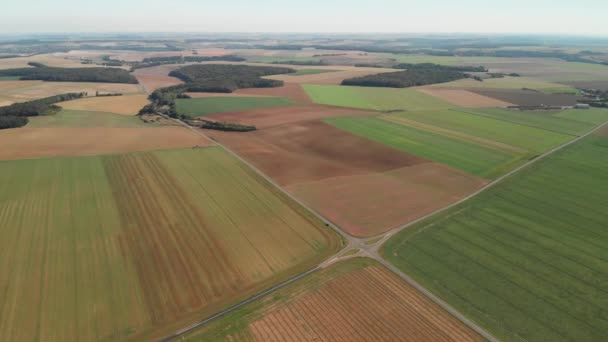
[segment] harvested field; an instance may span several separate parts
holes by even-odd
[[[372,114],[372,112],[360,110],[318,105],[306,105],[302,106],[295,106],[276,108],[269,108],[239,112],[216,114],[208,116],[209,119],[220,121],[237,123],[247,125],[252,125],[260,129],[306,121],[310,121],[333,117],[348,116],[367,115]]]
[[[224,144],[249,161],[266,174],[282,185],[287,185],[302,182],[313,181],[333,177],[379,172],[426,162],[425,160],[406,154],[377,143],[353,135],[349,133],[335,128],[322,122],[313,121],[281,126],[247,133],[236,133],[212,131],[205,131],[209,136]]]
[[[595,134],[600,136],[607,137],[608,137],[608,126],[603,126],[605,127],[600,128]]]
[[[21,57],[0,59],[0,69],[5,69],[22,68],[31,67],[27,64],[30,62],[36,62],[44,64],[51,67],[74,68],[91,67],[95,67],[98,65],[88,64],[81,64],[79,60],[66,58],[62,56],[63,54],[44,54],[27,57]]]
[[[558,94],[563,93],[575,94],[578,91],[573,87],[562,84],[549,82],[538,79],[523,77],[506,77],[502,78],[495,78],[485,79],[481,82],[471,79],[465,79],[428,86],[432,88],[455,88],[472,90],[475,89],[502,90],[520,90],[525,88],[535,90],[539,93],[545,93],[549,94],[554,93]]]
[[[416,90],[435,97],[461,107],[474,108],[497,107],[503,107],[512,106],[512,103],[502,101],[492,98],[474,93],[466,90],[458,89],[427,88],[417,88]]]
[[[113,59],[121,60],[130,62],[141,61],[145,58],[161,57],[184,56],[194,56],[192,50],[186,50],[184,51],[173,51],[151,52],[136,52],[120,53],[112,55]],[[231,50],[227,50],[220,48],[210,48],[206,49],[197,49],[197,56],[222,56],[232,54]]]
[[[526,90],[507,90],[485,89],[472,89],[471,91],[478,94],[521,106],[539,106],[543,105],[548,106],[571,106],[577,104],[577,96],[569,94],[548,94]]]
[[[608,305],[608,295],[605,284],[608,277],[608,266],[605,247],[608,243],[606,205],[606,190],[608,186],[608,137],[592,135],[559,151],[514,175],[487,191],[457,206],[414,225],[394,236],[385,244],[382,253],[389,261],[501,340],[554,341],[603,341],[608,334],[608,321],[603,313]]]
[[[151,67],[147,68],[137,69],[133,74],[148,94],[153,92],[158,89],[175,85],[183,84],[184,82],[174,77],[168,76],[170,72],[178,67],[173,65],[161,65],[159,66]]]
[[[55,82],[33,81],[2,81],[0,84],[0,97],[17,102],[21,102],[29,100],[42,98],[65,93],[81,92],[85,92],[93,96],[97,91],[101,93],[117,93],[130,94],[141,93],[140,86],[135,84],[96,83],[88,82]]]
[[[141,94],[139,95],[116,96],[108,97],[97,97],[85,98],[66,102],[58,103],[58,105],[65,109],[85,111],[107,112],[112,113],[128,115],[136,115],[142,107],[149,103],[146,95]]]
[[[276,296],[270,296],[230,314],[186,337],[186,341],[208,341],[212,340],[237,341],[396,341],[404,340],[419,341],[482,341],[481,337],[471,330],[391,272],[370,259],[356,258],[326,268],[280,290]]]
[[[211,140],[206,139],[183,127],[129,128],[96,127],[92,128],[24,128],[5,130],[0,131],[0,160],[26,159],[62,156],[82,156],[162,149],[181,147],[208,146],[212,144]]]
[[[240,89],[234,92],[236,93],[234,94],[243,95],[275,96],[288,98],[295,102],[300,103],[313,103],[308,95],[304,90],[300,84],[296,83],[285,83],[282,87],[268,88],[256,88]]]
[[[590,89],[596,89],[606,91],[608,91],[608,80],[598,80],[594,81],[572,81],[564,82],[569,85],[577,88]]]
[[[105,127],[122,128],[137,128],[158,127],[158,125],[145,123],[139,116],[118,114],[102,112],[81,111],[69,110],[63,109],[58,114],[33,117],[29,118],[29,122],[27,128],[97,128]]]
[[[31,340],[156,340],[163,336],[311,267],[338,250],[339,241],[334,234],[300,207],[272,188],[243,165],[220,148],[205,148],[149,152],[98,157],[58,158],[0,162],[0,179],[4,185],[0,193],[0,286],[3,290],[0,294],[0,340],[14,341]]]
[[[473,192],[485,184],[484,180],[436,163],[429,162],[380,173],[330,178],[313,182],[293,184],[287,187],[289,191],[353,236],[362,237],[374,236],[411,221],[452,203]]]

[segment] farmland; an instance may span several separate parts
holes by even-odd
[[[5,98],[14,102],[22,102],[28,100],[37,99],[65,93],[76,93],[85,92],[93,96],[96,92],[105,93],[115,93],[132,94],[141,92],[139,85],[131,84],[100,83],[86,82],[55,82],[33,81],[2,81],[0,84],[0,98]]]
[[[402,282],[393,274],[372,260],[359,258],[340,263],[317,272],[255,303],[239,310],[186,337],[186,341],[213,341],[228,340],[261,341],[322,340],[343,341],[360,341],[364,340],[389,341],[406,339],[431,340],[452,339],[462,341],[480,341],[481,338],[411,287]]]
[[[519,161],[521,157],[514,153],[443,135],[413,128],[407,125],[392,122],[376,117],[352,117],[350,118],[339,118],[325,119],[325,121],[337,127],[348,131],[360,136],[370,139],[421,157],[439,162],[467,172],[480,177],[493,177]]]
[[[325,73],[332,72],[336,72],[337,70],[317,69],[300,69],[291,75],[296,76],[312,75]]]
[[[437,88],[427,87],[423,87],[421,88],[417,88],[417,90],[426,94],[431,95],[460,107],[473,108],[498,107],[504,107],[513,106],[513,104],[478,94],[462,89]]]
[[[279,280],[311,267],[339,248],[340,243],[330,231],[219,148],[162,151],[97,157],[43,159],[1,162],[0,178],[5,186],[0,194],[1,255],[0,284],[5,290],[0,296],[1,307],[0,340],[54,340],[147,339],[156,338],[199,317],[208,315]]]
[[[607,173],[608,141],[606,137],[591,136],[562,150],[475,198],[422,222],[392,238],[384,247],[383,254],[393,263],[500,338],[507,340],[602,340],[608,332],[608,323],[602,312],[608,303],[603,285],[608,277],[604,246],[608,243],[605,227],[604,195],[608,180]]]
[[[502,78],[496,78],[486,79],[481,82],[470,79],[466,79],[445,83],[438,84],[429,86],[429,87],[442,88],[454,88],[477,89],[488,89],[511,90],[520,90],[524,88],[530,89],[549,94],[556,93],[561,94],[565,93],[572,94],[576,94],[577,90],[571,86],[545,81],[540,79],[536,79],[524,77],[506,77]]]
[[[58,113],[53,115],[39,116],[30,118],[30,123],[26,126],[29,128],[83,128],[87,127],[91,128],[96,127],[133,128],[156,127],[152,124],[146,124],[139,118],[135,116],[129,116],[111,113],[89,111],[73,110],[63,110]]]
[[[285,98],[271,97],[207,97],[209,98],[179,99],[176,100],[176,107],[178,114],[185,115],[191,117],[200,117],[218,113],[231,112],[237,112],[262,108],[285,107],[295,104],[290,100]]]
[[[304,85],[304,88],[315,103],[338,106],[366,109],[370,109],[379,111],[394,110],[427,110],[444,109],[453,107],[453,105],[429,95],[423,94],[412,89],[399,89],[337,86],[311,85]]]
[[[138,95],[115,96],[105,96],[86,98],[57,104],[66,109],[74,110],[107,112],[128,115],[134,115],[138,113],[140,109],[148,103],[147,96],[142,94],[136,94]]]

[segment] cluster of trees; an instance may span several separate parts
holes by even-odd
[[[212,121],[206,120],[201,120],[203,124],[197,125],[200,127],[206,129],[235,132],[243,132],[254,131],[257,129],[255,126],[243,125],[235,123],[221,122]]]
[[[145,63],[154,63],[173,64],[177,64],[193,62],[223,61],[241,62],[246,60],[245,58],[234,55],[227,55],[223,56],[176,56],[160,57],[156,57],[144,58],[143,61]]]
[[[424,69],[418,69],[386,73],[353,78],[344,80],[341,85],[352,86],[383,87],[402,88],[415,86],[419,86],[431,84],[448,82],[470,77],[471,76],[458,71],[429,68]]]
[[[128,83],[135,84],[139,82],[124,69],[112,68],[65,68],[49,67],[42,65],[43,66],[32,68],[24,68],[0,70],[0,76],[19,76],[23,80],[37,80],[61,82],[92,82],[115,83]]]
[[[86,93],[68,93],[26,102],[12,104],[8,106],[0,107],[0,129],[13,128],[25,126],[28,122],[28,117],[47,115],[51,115],[62,109],[54,104],[56,103],[80,98],[86,95]]]
[[[431,63],[421,63],[417,64],[405,63],[401,63],[393,66],[394,69],[407,69],[408,71],[421,70],[427,70],[429,69],[441,71],[446,71],[469,72],[486,72],[489,70],[483,66],[452,66],[442,65]]]
[[[288,60],[284,61],[275,61],[271,63],[274,64],[285,64],[289,65],[308,66],[323,66],[328,65],[327,63],[321,60],[304,60],[300,61],[294,60]]]
[[[229,93],[242,88],[259,88],[276,87],[284,85],[282,81],[262,79],[261,77],[269,75],[291,73],[296,70],[288,68],[255,66],[237,65],[207,64],[205,65],[192,65],[183,67],[170,73],[170,75],[179,78],[186,83],[156,90],[148,97],[152,102],[141,109],[139,114],[162,113],[176,118],[180,117],[176,110],[175,98],[187,98],[186,92],[208,92]],[[205,128],[216,129],[214,125]],[[235,130],[233,126],[231,129]]]
[[[38,68],[47,67],[45,64],[37,62],[28,62],[28,65],[34,67]]]

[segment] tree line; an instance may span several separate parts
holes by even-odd
[[[86,96],[86,93],[67,93],[21,103],[15,103],[8,106],[0,107],[0,129],[13,128],[25,126],[29,122],[28,117],[48,115],[52,115],[62,109],[54,104],[56,103],[76,99]]]
[[[96,67],[90,68],[64,68],[50,67],[40,64],[40,67],[28,68],[23,68],[0,70],[0,76],[16,76],[23,80],[39,80],[55,82],[89,82],[112,83],[121,83],[138,84],[137,79],[124,69]]]
[[[342,82],[342,85],[351,86],[380,87],[402,88],[448,82],[470,77],[471,76],[458,71],[428,68],[426,69],[418,69],[403,71],[384,73],[347,79]]]
[[[195,62],[221,61],[241,62],[246,60],[245,58],[234,55],[226,55],[222,56],[178,56],[156,57],[143,58],[142,63],[154,63],[173,64],[177,64]]]

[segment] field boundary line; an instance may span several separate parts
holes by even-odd
[[[264,297],[280,289],[317,271],[321,269],[321,267],[317,266],[303,273],[297,275],[264,291],[250,297],[228,308],[202,320],[179,330],[174,333],[159,340],[159,342],[167,342],[179,337],[213,321],[229,314],[246,305]]]

